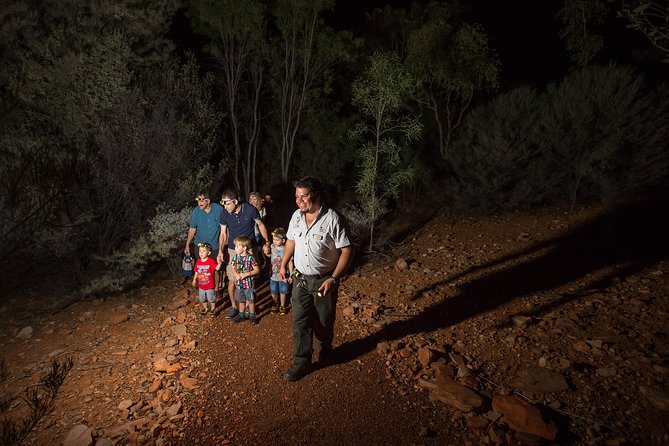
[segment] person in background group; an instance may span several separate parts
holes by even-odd
[[[288,278],[288,263],[292,257],[294,264],[294,276],[291,306],[294,344],[293,363],[283,377],[288,381],[297,381],[310,371],[313,351],[313,340],[314,334],[319,344],[319,365],[324,366],[331,363],[338,285],[352,258],[352,249],[344,222],[338,214],[324,203],[321,184],[316,178],[306,177],[295,182],[295,199],[298,208],[291,217],[279,277],[284,280]]]
[[[215,310],[216,300],[216,288],[215,277],[218,270],[216,261],[211,256],[211,246],[207,243],[200,243],[198,246],[198,259],[195,264],[192,285],[198,287],[199,296],[199,300],[202,306],[201,314],[205,316],[208,312],[212,317],[216,316]]]
[[[252,192],[249,196],[249,203],[253,205],[257,209],[261,219],[267,228],[267,210],[264,205],[264,200],[259,192]],[[258,225],[256,223],[255,230],[255,245],[261,250],[267,240],[263,238],[260,232]],[[261,269],[263,269],[265,265],[265,256],[260,256],[258,258]]]
[[[230,262],[235,253],[234,246],[234,240],[241,235],[253,240],[255,239],[255,226],[257,225],[261,235],[267,241],[262,247],[262,251],[260,254],[270,255],[270,250],[269,235],[266,227],[261,219],[257,209],[248,203],[242,202],[237,191],[229,188],[223,192],[221,203],[224,207],[224,212],[220,212],[220,228],[219,245],[222,247],[218,254],[218,262],[224,262],[223,247],[227,246],[228,261],[227,270],[228,278],[234,277],[232,273],[232,266]],[[228,291],[232,307],[226,314],[226,318],[233,318],[238,314],[237,303],[235,297],[235,285],[233,280],[229,280],[228,287]],[[256,259],[259,264],[256,249],[252,249],[252,253]]]
[[[286,315],[286,302],[292,280],[293,262],[289,260],[288,264],[289,274],[287,278],[282,280],[279,276],[280,268],[283,260],[285,248],[286,234],[285,229],[281,228],[277,228],[272,232],[273,242],[271,247],[270,266],[271,264],[270,291],[273,301],[273,305],[271,308],[271,313],[274,314],[278,311],[281,316]]]
[[[211,258],[216,259],[219,253],[220,225],[220,218],[223,208],[220,204],[211,202],[210,193],[203,191],[196,194],[196,199],[197,205],[191,213],[191,218],[186,243],[183,252],[196,258],[197,255],[191,255],[191,242],[196,245],[206,243],[211,247]],[[220,281],[220,273],[217,272],[214,278],[215,290],[217,292]]]
[[[236,289],[236,299],[239,304],[238,312],[232,320],[233,323],[239,323],[245,320],[245,312],[248,311],[248,316],[249,320],[252,325],[257,325],[258,321],[255,314],[255,276],[261,271],[255,259],[251,253],[253,245],[252,239],[244,236],[240,236],[234,239],[235,252],[230,261]]]

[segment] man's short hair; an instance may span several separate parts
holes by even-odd
[[[198,197],[202,196],[205,200],[210,200],[211,198],[211,194],[208,192],[210,191],[201,191],[196,194],[196,197]]]
[[[239,195],[239,193],[233,188],[226,188],[222,193],[222,198],[226,197],[231,200],[238,199]]]
[[[319,180],[314,177],[307,176],[302,178],[295,181],[294,184],[294,188],[305,188],[310,190],[312,200],[317,200],[321,198],[322,194],[322,186]]]

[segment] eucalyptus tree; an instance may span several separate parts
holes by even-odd
[[[324,12],[332,8],[335,0],[279,0],[274,5],[273,14],[277,35],[273,42],[272,55],[272,87],[281,139],[279,147],[280,173],[282,182],[288,183],[297,143],[304,126],[304,116],[311,104],[313,98],[327,96],[333,76],[332,67],[337,63],[346,59],[347,55],[344,42],[340,35],[325,27],[322,16]]]
[[[408,33],[405,64],[421,84],[420,93],[417,97],[419,104],[430,112],[436,127],[439,153],[443,159],[448,159],[448,151],[454,132],[461,124],[475,94],[498,88],[499,62],[489,47],[486,34],[481,25],[461,22],[456,13],[448,4],[430,3],[425,7],[412,12],[410,22],[406,25],[409,29]]]
[[[386,201],[398,197],[401,185],[412,181],[414,170],[410,167],[402,167],[401,158],[402,145],[398,144],[397,138],[401,138],[406,143],[417,139],[421,134],[422,126],[417,118],[403,114],[402,110],[415,93],[417,85],[413,77],[401,64],[398,57],[391,53],[376,52],[370,59],[368,67],[353,83],[352,103],[359,109],[361,120],[351,132],[351,138],[362,143],[359,152],[360,177],[356,185],[356,192],[364,215],[369,225],[369,250],[373,250],[375,225],[387,210]]]
[[[573,64],[579,67],[585,67],[599,54],[604,46],[604,37],[597,31],[605,22],[607,11],[605,0],[566,0],[562,8],[557,15],[562,24],[559,36],[565,43],[568,53]]]
[[[629,0],[624,1],[619,12],[620,16],[626,18],[629,22],[629,27],[640,32],[657,48],[665,54],[664,62],[669,62],[669,3],[662,0]]]
[[[195,29],[212,40],[205,49],[215,60],[218,74],[216,77],[220,86],[229,130],[228,135],[233,168],[233,179],[237,189],[249,192],[257,189],[257,176],[258,154],[263,114],[261,107],[263,94],[265,87],[266,65],[265,6],[258,0],[199,0],[192,2],[190,13]]]

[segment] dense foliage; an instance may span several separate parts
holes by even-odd
[[[195,191],[209,188],[214,195],[232,184],[244,192],[282,190],[296,176],[314,174],[342,195],[356,189],[355,215],[369,230],[370,244],[383,213],[407,199],[427,195],[441,198],[446,206],[479,211],[607,200],[657,190],[667,184],[667,86],[649,81],[626,64],[604,65],[607,41],[591,33],[611,26],[615,11],[598,0],[567,1],[557,18],[562,24],[561,35],[578,69],[549,85],[521,86],[512,90],[499,82],[504,66],[485,30],[460,3],[415,2],[407,9],[387,7],[373,12],[362,30],[339,29],[327,20],[339,6],[335,0],[215,1],[160,0],[152,2],[50,0],[4,0],[0,14],[0,255],[13,260],[0,266],[2,277],[19,277],[18,271],[74,272],[66,277],[87,291],[120,289],[137,279],[151,262],[175,259],[186,235],[187,217]],[[385,138],[395,126],[387,119],[415,115],[424,129],[419,139],[415,130],[397,138]],[[398,95],[382,117],[368,113],[384,88]],[[653,35],[656,46],[665,27],[661,20],[651,29],[637,21],[634,28]],[[414,79],[412,95],[401,84],[387,85],[398,72]],[[374,74],[369,56],[384,53],[391,62]],[[153,228],[157,221],[170,222],[159,235]],[[364,138],[353,141],[346,137],[351,131],[361,137],[368,130]],[[577,26],[579,16],[587,16],[586,28]],[[635,10],[640,21],[646,9]]]
[[[472,112],[453,148],[451,163],[452,174],[446,182],[447,193],[458,208],[485,211],[522,208],[561,203],[600,202],[651,191],[666,183],[669,170],[669,153],[666,148],[669,138],[669,111],[667,91],[650,88],[639,74],[627,67],[607,66],[586,68],[572,73],[559,84],[550,86],[542,93],[523,87],[501,95]]]

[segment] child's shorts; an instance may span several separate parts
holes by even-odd
[[[255,288],[239,289],[238,287],[235,291],[235,297],[238,303],[245,302],[254,303],[255,299]]]
[[[286,295],[289,294],[290,288],[289,284],[285,281],[277,281],[270,279],[270,293],[273,294],[282,294]]]
[[[215,302],[216,298],[216,294],[214,289],[206,289],[208,290],[199,289],[199,301],[202,303],[207,302],[207,301],[211,303]]]

